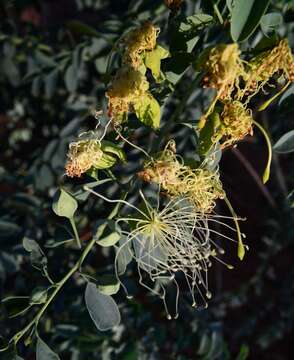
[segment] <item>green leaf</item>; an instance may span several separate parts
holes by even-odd
[[[272,12],[274,13],[269,13],[262,16],[260,24],[261,26],[262,31],[266,34],[275,31],[283,22],[283,18],[281,14],[276,12]]]
[[[150,126],[155,129],[158,129],[160,125],[160,107],[157,101],[152,95],[148,94],[147,94],[137,102],[134,105],[134,107],[136,115],[141,122],[148,126]]]
[[[56,192],[54,196],[52,208],[56,215],[68,218],[73,218],[74,214],[78,207],[77,201],[69,194],[65,191],[65,190],[61,189]]]
[[[146,52],[144,60],[146,67],[150,69],[155,80],[158,81],[160,80],[161,68],[161,60],[166,58],[169,56],[169,52],[161,46],[157,45],[155,49],[151,51],[147,52]]]
[[[97,243],[103,247],[107,247],[115,245],[119,240],[121,236],[118,232],[112,232],[112,233],[101,239],[97,240]]]
[[[213,142],[212,140],[217,132],[221,125],[219,114],[219,113],[215,111],[210,115],[206,121],[205,125],[201,130],[199,136],[199,151],[200,155],[206,155],[217,141],[217,139],[216,138]]]
[[[240,351],[238,355],[236,360],[246,360],[249,356],[249,348],[248,346],[243,344],[240,349]]]
[[[101,34],[95,30],[96,29],[86,24],[76,20],[71,21],[67,22],[67,26],[72,32],[83,35],[100,38],[101,36]]]
[[[294,130],[291,130],[282,136],[276,143],[273,147],[273,150],[277,153],[290,153],[294,151]]]
[[[45,303],[47,299],[47,288],[43,287],[36,287],[33,291],[30,298],[30,305],[33,305]]]
[[[172,57],[167,59],[164,65],[163,71],[167,80],[173,84],[176,84],[184,74],[185,72],[191,64],[194,59],[193,55],[186,52],[177,52],[172,54]]]
[[[23,241],[23,245],[24,249],[30,253],[30,258],[32,266],[39,270],[43,270],[45,272],[47,268],[47,259],[45,255],[39,245],[35,240],[24,238]]]
[[[96,169],[106,169],[111,167],[115,164],[117,160],[115,157],[104,152],[102,156],[99,160],[98,163],[97,161],[93,167]]]
[[[126,161],[126,156],[124,151],[118,146],[110,141],[102,140],[101,145],[101,149],[103,152],[113,154],[117,156],[119,160],[124,161],[122,162]]]
[[[198,35],[203,28],[207,25],[213,21],[213,17],[206,14],[199,13],[193,15],[186,18],[183,18],[179,21],[176,24],[171,30],[170,52],[184,51],[190,53],[193,49],[199,39]]]
[[[245,40],[254,32],[261,20],[269,4],[270,0],[235,0],[233,4],[232,14],[231,19],[231,34],[232,38],[235,42],[240,41],[240,42]]]
[[[74,92],[77,90],[78,84],[78,79],[77,68],[73,65],[75,64],[70,64],[72,65],[69,65],[65,73],[65,75],[64,79],[66,87],[69,92]]]
[[[117,305],[111,296],[103,294],[99,291],[94,283],[88,282],[85,293],[85,298],[86,306],[91,317],[98,330],[105,331],[110,329],[119,324],[121,319],[120,313]]]
[[[119,291],[120,285],[120,284],[115,276],[111,275],[102,275],[104,276],[99,276],[97,280],[98,288],[101,293],[107,295],[111,295],[115,294]]]
[[[60,358],[56,353],[52,351],[49,347],[42,339],[38,338],[37,342],[36,353],[36,360],[60,360]]]
[[[130,243],[128,241],[127,243],[128,239],[126,236],[121,236],[120,240],[119,241],[119,247],[116,248],[116,252],[117,270],[120,275],[124,274],[126,270],[127,266],[132,260],[133,256],[132,255],[132,251]]]

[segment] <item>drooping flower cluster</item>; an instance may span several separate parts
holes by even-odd
[[[115,123],[121,123],[126,121],[129,112],[135,112],[139,118],[149,117],[150,112],[155,114],[158,110],[159,106],[148,90],[149,84],[145,75],[146,69],[143,60],[145,54],[155,49],[156,45],[156,40],[160,29],[149,22],[145,22],[142,26],[130,31],[121,41],[119,45],[122,49],[122,67],[118,69],[106,94],[108,101],[108,116],[113,119]],[[142,122],[149,122],[147,120]],[[153,109],[155,106],[156,110]]]
[[[206,112],[200,119],[199,125],[200,133],[200,152],[205,155],[211,148],[215,144],[220,141],[223,148],[235,144],[244,138],[247,134],[253,135],[253,123],[263,132],[268,146],[268,162],[265,171],[267,175],[263,177],[268,180],[268,175],[271,156],[271,150],[266,132],[252,117],[251,111],[247,107],[251,98],[259,92],[270,80],[276,74],[282,74],[288,82],[283,88],[280,93],[294,80],[294,58],[289,47],[287,40],[281,40],[272,50],[266,51],[253,58],[249,61],[243,61],[240,57],[240,51],[237,44],[219,45],[211,49],[205,51],[198,62],[199,67],[204,71],[203,86],[213,88],[217,90],[217,92]]]
[[[225,194],[217,172],[212,172],[206,169],[200,168],[193,169],[188,166],[183,164],[176,155],[169,143],[165,149],[157,155],[155,160],[150,161],[145,164],[144,169],[137,175],[146,181],[156,183],[165,191],[172,197],[186,196],[190,202],[194,204],[195,208],[199,211],[205,213],[211,212],[215,206],[216,199],[220,198],[224,198]]]
[[[124,48],[123,63],[138,70],[143,63],[142,56],[146,51],[150,51],[154,49],[156,45],[156,40],[159,33],[159,28],[154,26],[152,23],[147,21],[140,27],[136,29],[132,30],[124,37],[122,41],[122,45]]]
[[[277,73],[282,73],[289,82],[294,82],[294,57],[286,39],[284,39],[279,42],[279,44],[271,50],[264,52],[260,54],[256,57],[251,60],[248,64],[248,73],[245,86],[241,94],[242,95],[249,95],[255,94]]]
[[[220,118],[221,122],[221,126],[220,130],[216,132],[214,141],[221,140],[221,144],[222,148],[233,145],[244,138],[248,134],[253,135],[252,122],[252,118],[251,111],[244,106],[241,102],[237,101],[231,102],[226,102],[221,113]]]
[[[203,86],[217,89],[219,99],[231,99],[232,93],[234,89],[239,87],[239,79],[246,76],[243,63],[240,57],[241,52],[239,49],[237,44],[228,44],[230,45],[221,44],[205,52],[200,62],[205,73],[203,80]]]
[[[93,139],[88,140],[81,140],[76,142],[72,142],[69,146],[68,156],[68,160],[65,167],[66,171],[66,175],[70,177],[80,177],[84,173],[91,169],[93,166],[98,165],[101,160],[103,155],[103,151],[101,149],[100,143]]]

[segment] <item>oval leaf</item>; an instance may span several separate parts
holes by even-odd
[[[88,283],[86,288],[85,295],[85,300],[87,308],[92,319],[98,330],[103,331],[109,330],[120,323],[121,318],[119,310],[117,305],[111,296],[103,294],[97,289],[96,285],[92,283]]]
[[[136,115],[141,122],[148,126],[150,126],[155,129],[158,129],[160,125],[160,107],[158,103],[152,95],[148,94],[133,105],[136,113]]]
[[[65,190],[61,189],[57,191],[54,197],[52,208],[56,215],[68,218],[72,218],[78,206],[77,201],[69,194],[65,191]]]
[[[42,339],[38,338],[36,352],[36,360],[60,360],[59,356],[50,349],[49,347]]]
[[[120,285],[120,284],[115,276],[111,275],[102,275],[104,276],[99,276],[99,278],[97,280],[98,288],[101,293],[107,295],[111,295],[115,294],[119,291]]]
[[[107,247],[115,245],[119,240],[121,236],[118,232],[112,232],[112,233],[108,235],[101,239],[97,240],[97,243],[103,247]]]
[[[261,26],[262,31],[266,34],[274,31],[282,24],[283,20],[283,18],[281,14],[276,12],[272,12],[274,13],[269,13],[262,16],[260,24]]]
[[[232,15],[231,20],[231,34],[232,38],[235,42],[239,41],[243,41],[247,39],[254,31],[257,27],[269,4],[270,0],[246,0],[248,1],[240,0],[235,0],[233,3]]]
[[[292,130],[282,136],[273,147],[273,150],[278,153],[289,153],[294,151],[294,130]]]

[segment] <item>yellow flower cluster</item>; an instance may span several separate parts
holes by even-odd
[[[281,71],[284,75],[290,82],[294,82],[294,57],[286,39],[282,39],[276,47],[259,55],[255,58],[250,61],[248,65],[249,66],[248,73],[244,90],[242,91],[242,95],[247,95],[251,93],[256,94],[269,80],[274,74]]]
[[[89,170],[102,159],[103,152],[100,148],[100,143],[94,139],[88,140],[81,140],[70,144],[69,149],[68,156],[68,160],[65,167],[66,171],[66,175],[70,177],[80,177],[84,173]]]
[[[247,134],[253,135],[252,123],[253,121],[251,111],[244,106],[241,102],[238,101],[226,102],[220,117],[221,123],[221,127],[219,131],[214,136],[219,138],[213,140],[218,140],[222,139],[223,141],[221,146],[224,148],[230,146],[243,139]]]
[[[119,69],[116,74],[112,82],[112,84],[106,95],[108,98],[108,112],[110,117],[114,118],[116,122],[122,122],[126,117],[128,112],[133,110],[132,108],[133,104],[146,95],[148,91],[149,84],[145,76],[139,71],[131,67],[126,66]]]
[[[169,196],[174,197],[184,196],[190,200],[198,211],[205,213],[211,212],[215,206],[216,199],[225,197],[225,193],[217,172],[210,172],[209,170],[200,168],[194,169],[182,164],[178,159],[174,151],[170,148],[169,145],[160,153],[158,155],[156,159],[149,162],[145,165],[144,170],[138,173],[138,176],[144,180],[144,181],[157,183]]]
[[[238,86],[240,76],[245,76],[245,72],[242,60],[240,58],[240,51],[237,44],[231,44],[227,45],[221,44],[211,49],[208,53],[205,54],[203,67],[205,72],[205,75],[203,79],[203,86],[217,89],[219,92],[219,99],[230,99],[233,89]]]
[[[151,22],[145,22],[142,26],[129,32],[123,40],[122,44],[123,44],[125,48],[123,58],[123,63],[133,67],[133,68],[138,69],[143,63],[141,55],[146,51],[150,51],[154,49],[156,45],[156,40],[159,33],[159,28],[154,26]]]
[[[203,86],[217,89],[217,94],[211,103],[206,113],[200,118],[199,128],[202,129],[206,125],[208,117],[213,113],[217,101],[221,102],[223,106],[223,110],[220,116],[222,124],[217,128],[211,139],[213,143],[222,139],[224,139],[222,147],[230,146],[241,140],[248,134],[253,134],[252,125],[253,121],[250,110],[246,108],[250,99],[259,92],[274,74],[281,72],[289,82],[294,82],[294,58],[289,47],[287,40],[281,40],[277,46],[271,50],[262,53],[248,62],[246,62],[240,59],[240,51],[237,44],[219,45],[205,52],[199,60],[199,64],[205,73],[203,80]]]
[[[127,119],[128,112],[133,112],[135,103],[137,104],[146,97],[151,96],[148,91],[149,84],[144,74],[146,70],[142,71],[142,66],[144,67],[142,56],[146,51],[152,51],[156,46],[156,41],[159,31],[159,29],[149,22],[145,22],[142,26],[129,32],[122,40],[120,44],[124,46],[122,59],[123,65],[116,73],[113,79],[110,87],[106,94],[108,101],[108,114],[116,123],[120,123]]]

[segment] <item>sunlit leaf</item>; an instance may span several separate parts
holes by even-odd
[[[108,295],[112,295],[117,293],[119,291],[120,285],[120,284],[115,276],[111,275],[102,275],[104,276],[99,276],[97,280],[97,286],[99,290],[102,294]]]
[[[169,52],[161,46],[157,45],[155,49],[146,53],[144,59],[146,67],[150,69],[154,78],[158,81],[159,79],[160,81],[161,64],[161,60],[166,58],[169,56]]]
[[[150,95],[147,94],[146,96],[142,98],[134,104],[134,108],[137,116],[140,121],[146,125],[151,127],[155,129],[158,129],[160,125],[160,107],[156,99]]]
[[[68,218],[72,218],[78,207],[77,201],[69,194],[65,191],[66,190],[61,189],[56,192],[56,193],[54,197],[53,202],[52,208],[56,215]]]

